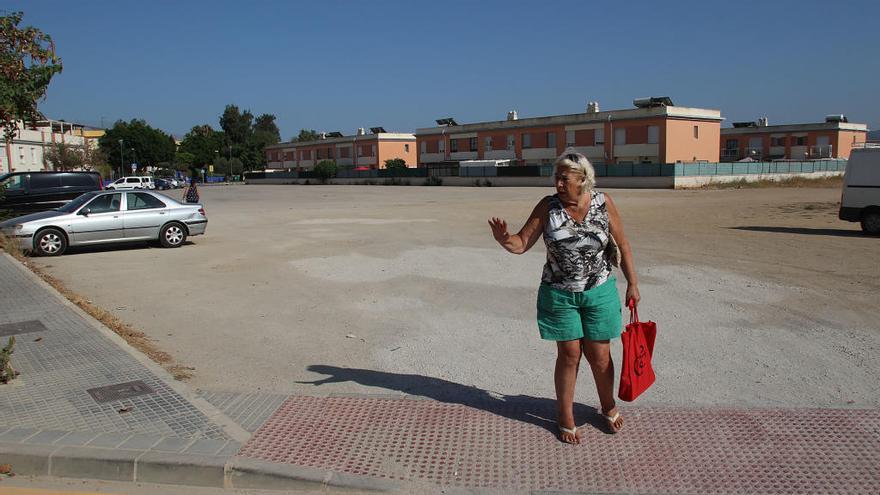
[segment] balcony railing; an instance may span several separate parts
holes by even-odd
[[[809,148],[809,158],[812,159],[833,158],[833,145],[828,145],[814,145]]]
[[[739,149],[733,148],[731,149],[722,149],[720,155],[721,161],[735,161],[739,158],[740,154],[739,153]]]

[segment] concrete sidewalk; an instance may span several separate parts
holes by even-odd
[[[576,416],[586,423],[583,445],[567,446],[555,440],[554,403],[551,398],[497,396],[428,377],[325,367],[330,379],[411,384],[429,396],[284,396],[267,394],[195,393],[130,347],[123,340],[73,305],[6,253],[0,254],[0,339],[14,334],[18,340],[12,362],[22,375],[8,385],[0,386],[0,464],[11,464],[17,474],[230,487],[292,489],[330,486],[391,492],[500,493],[575,492],[606,493],[880,493],[880,412],[876,409],[732,409],[623,407],[628,424],[619,435],[607,435],[593,410],[580,406]]]

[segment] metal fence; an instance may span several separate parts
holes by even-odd
[[[790,173],[807,173],[829,171],[845,171],[846,160],[832,159],[827,160],[754,162],[688,163],[660,164],[593,164],[597,177],[643,177],[748,175]],[[337,173],[336,178],[354,179],[401,178],[452,177],[549,177],[553,175],[553,165],[539,166],[481,167],[469,167],[447,166],[442,167],[368,170],[342,170]],[[301,172],[249,172],[245,174],[245,180],[264,179],[316,179],[315,171]]]

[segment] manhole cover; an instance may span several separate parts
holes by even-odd
[[[97,403],[106,403],[149,394],[155,393],[154,390],[141,380],[122,383],[89,389],[87,391]]]
[[[0,337],[5,337],[18,334],[41,332],[48,330],[39,320],[29,320],[20,322],[4,324],[0,324]]]

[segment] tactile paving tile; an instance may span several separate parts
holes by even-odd
[[[505,412],[503,405],[488,405],[484,408],[422,400],[393,399],[292,397],[257,431],[239,454],[267,461],[383,478],[428,482],[461,487],[525,491],[549,490],[618,493],[767,494],[771,493],[880,494],[880,410],[624,408],[625,430],[611,436],[595,426],[585,425],[582,445],[564,445],[556,439],[553,422],[541,418],[553,417],[554,410]]]

